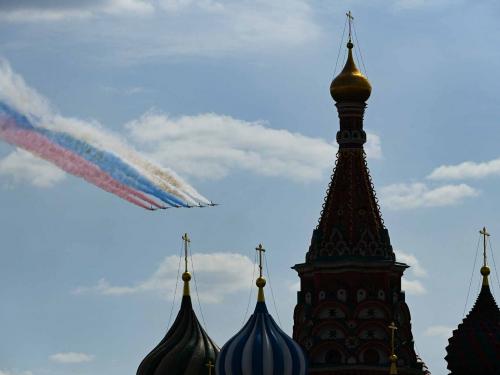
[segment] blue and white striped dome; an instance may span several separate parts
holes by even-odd
[[[282,331],[268,312],[265,302],[259,301],[252,316],[243,328],[222,347],[216,365],[216,375],[306,375],[306,361],[304,353],[296,342]]]

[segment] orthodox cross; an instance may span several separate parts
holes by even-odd
[[[351,42],[352,30],[352,23],[354,19],[354,17],[352,15],[351,11],[348,11],[346,14],[348,20],[349,28],[349,42]]]
[[[262,277],[262,268],[263,270],[262,261],[262,253],[266,251],[265,250],[262,245],[263,244],[259,244],[257,248],[256,249],[259,253],[259,274],[261,279]]]
[[[188,272],[188,245],[190,242],[190,238],[189,238],[187,233],[185,233],[182,237],[182,239],[184,242],[185,268],[185,272]]]
[[[398,329],[394,322],[392,322],[388,327],[391,331],[391,350],[392,350],[391,354],[395,354],[395,331]]]
[[[391,354],[390,358],[391,364],[389,373],[392,375],[396,375],[398,373],[397,370],[397,366],[396,361],[397,363],[397,357],[395,354],[395,332],[398,328],[393,321],[388,327],[391,331]]]
[[[483,266],[487,267],[486,266],[487,258],[487,253],[486,249],[487,239],[490,235],[487,231],[485,227],[483,227],[483,229],[478,232],[483,236]]]
[[[213,365],[211,360],[209,360],[205,366],[208,368],[208,374],[211,375],[212,373],[212,368],[216,367],[215,366],[214,363]]]

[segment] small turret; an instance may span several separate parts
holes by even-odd
[[[302,350],[296,342],[282,331],[268,312],[265,302],[264,289],[266,282],[262,274],[262,254],[265,250],[260,244],[256,249],[259,253],[259,276],[256,281],[258,292],[257,303],[253,314],[243,328],[222,347],[216,367],[216,375],[254,375],[258,374],[275,375],[306,375],[306,360]]]
[[[448,368],[450,371],[450,375],[469,375],[473,374],[488,375],[500,375],[500,311],[490,291],[488,278],[490,271],[487,265],[486,248],[487,239],[490,235],[484,227],[480,232],[483,237],[483,265],[481,268],[481,274],[483,278],[481,290],[475,303],[472,309],[453,333],[446,350],[447,354],[445,358],[448,363]]]
[[[193,309],[190,294],[189,283],[191,279],[191,275],[188,271],[188,243],[191,241],[186,233],[182,238],[184,242],[185,256],[185,270],[182,276],[184,284],[182,301],[180,310],[173,324],[162,341],[147,355],[141,363],[137,371],[137,375],[213,375],[212,367],[218,358],[219,348],[208,335],[199,322]]]

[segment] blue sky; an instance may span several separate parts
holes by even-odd
[[[140,361],[165,333],[169,319],[182,233],[190,232],[201,301],[208,332],[220,346],[240,328],[246,310],[251,281],[255,246],[261,241],[266,249],[281,326],[290,333],[297,278],[289,266],[302,261],[318,218],[334,160],[337,116],[328,88],[332,77],[347,9],[352,10],[366,68],[373,90],[364,120],[368,133],[369,164],[384,218],[399,259],[412,265],[404,279],[417,349],[434,374],[446,375],[444,354],[447,338],[462,319],[480,227],[490,228],[493,251],[498,250],[500,168],[499,127],[500,37],[500,6],[493,1],[440,0],[314,1],[145,0],[39,1],[2,1],[0,5],[0,94],[11,95],[4,83],[21,78],[67,120],[76,118],[114,132],[143,153],[178,172],[206,196],[222,205],[214,208],[146,212],[8,146],[0,143],[1,300],[0,321],[0,375],[111,375],[134,374]],[[480,279],[476,265],[467,310],[476,297]],[[500,291],[493,271],[491,286],[498,302]]]

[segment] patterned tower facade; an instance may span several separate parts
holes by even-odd
[[[407,265],[396,262],[388,232],[384,225],[367,166],[364,148],[366,134],[363,128],[363,118],[367,100],[371,93],[370,83],[356,67],[352,54],[353,44],[349,40],[347,61],[343,70],[333,81],[330,90],[338,111],[340,127],[336,137],[339,147],[336,163],[318,224],[314,231],[305,262],[294,266],[301,281],[301,285],[294,314],[293,338],[302,346],[308,357],[310,374],[388,374],[392,349],[390,324],[394,322],[396,326],[394,346],[399,374],[424,374],[423,366],[416,356],[411,328],[411,317],[401,286],[401,279]]]

